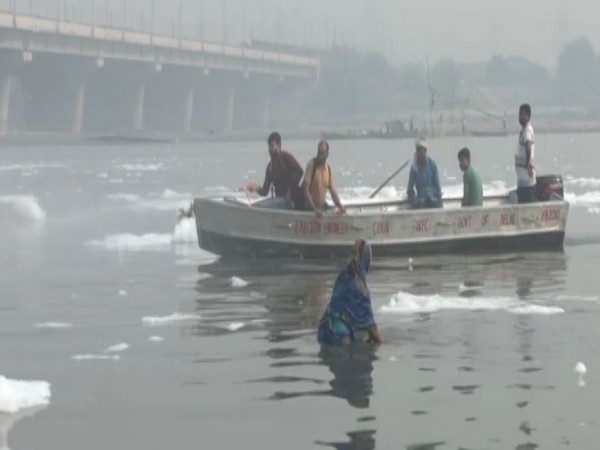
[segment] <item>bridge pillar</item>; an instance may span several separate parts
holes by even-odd
[[[194,108],[195,98],[195,88],[192,84],[188,89],[185,96],[184,103],[184,109],[183,114],[184,122],[183,126],[185,134],[190,134],[193,129]]]
[[[133,114],[134,114],[133,121],[133,125],[134,131],[142,131],[144,126],[144,112],[145,102],[146,86],[146,82],[142,81],[140,85],[137,88],[136,94],[134,100],[135,104]]]
[[[12,85],[12,79],[9,75],[5,75],[0,78],[0,138],[4,137],[8,131],[8,127],[9,113]]]
[[[233,129],[235,114],[236,90],[236,85],[230,85],[227,89],[227,94],[225,106],[225,119],[223,127],[223,132],[228,133],[232,131]]]
[[[31,61],[23,64],[19,72],[19,80],[23,83],[24,99],[24,113],[27,130],[34,132],[53,132],[71,134],[80,134],[87,125],[87,103],[89,78],[98,70],[92,60],[65,55],[39,54]]]
[[[81,134],[83,130],[84,119],[84,115],[86,88],[86,81],[82,77],[79,81],[75,95],[74,114],[73,116],[72,131],[75,134]]]

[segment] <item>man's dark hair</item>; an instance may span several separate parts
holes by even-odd
[[[281,146],[282,138],[281,140],[281,136],[278,132],[274,132],[270,134],[268,138],[268,144],[270,144],[273,142],[274,142],[279,146]]]
[[[467,147],[463,147],[458,153],[458,158],[463,159],[461,158],[465,158],[470,161],[470,151]]]
[[[324,145],[325,146],[327,151],[329,151],[329,144],[327,140],[321,140],[322,141],[319,141],[317,149],[318,147],[318,149],[322,146],[320,145]]]
[[[525,103],[526,104],[521,104],[519,109],[520,113],[522,111],[526,113],[528,117],[531,117],[531,107],[529,104]]]

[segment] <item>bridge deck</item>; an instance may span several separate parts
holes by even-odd
[[[278,75],[309,77],[317,74],[320,62],[318,58],[284,53],[256,48],[214,43],[184,38],[180,39],[162,35],[155,35],[136,31],[70,22],[65,22],[4,12],[0,12],[0,48],[29,52],[60,53],[72,55],[110,58],[204,68],[266,73]]]

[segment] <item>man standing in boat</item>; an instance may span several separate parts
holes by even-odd
[[[458,152],[459,167],[463,172],[463,193],[462,206],[468,207],[475,206],[483,206],[483,192],[482,183],[480,178],[476,171],[472,168],[471,163],[470,151],[466,146]]]
[[[299,185],[303,172],[302,168],[294,156],[290,153],[282,149],[281,144],[282,141],[279,133],[273,131],[268,138],[268,149],[271,159],[267,166],[265,176],[264,182],[262,187],[254,183],[249,183],[246,188],[249,192],[254,192],[264,197],[268,195],[273,185],[275,195],[273,199],[265,200],[254,205],[256,206],[293,209],[296,203],[298,208],[302,202],[303,196],[303,192]]]
[[[327,192],[331,194],[332,199],[339,213],[344,213],[345,209],[340,200],[336,190],[330,166],[327,162],[329,151],[329,143],[323,139],[318,145],[317,156],[310,160],[306,168],[303,186],[305,201],[305,210],[314,211],[317,217],[321,217],[322,213],[329,208],[326,200]]]
[[[415,144],[416,150],[414,160],[410,170],[407,192],[408,200],[415,208],[440,208],[443,206],[442,201],[442,195],[437,166],[433,160],[427,156],[428,144],[424,139],[418,139]]]
[[[515,167],[517,178],[517,194],[519,203],[527,203],[535,201],[536,172],[533,165],[535,145],[534,132],[531,122],[531,108],[529,104],[521,104],[519,110],[519,122],[522,127],[519,136],[518,146],[515,158]]]

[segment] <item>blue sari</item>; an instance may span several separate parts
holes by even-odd
[[[318,340],[321,345],[344,345],[359,342],[367,342],[369,338],[369,330],[376,324],[372,309],[370,293],[366,281],[366,277],[371,261],[371,247],[365,240],[361,239],[356,241],[354,248],[354,254],[346,268],[339,273],[334,286],[330,302],[320,322],[318,332]]]

